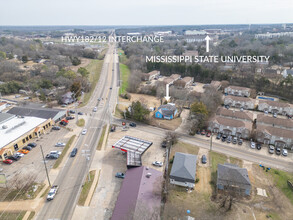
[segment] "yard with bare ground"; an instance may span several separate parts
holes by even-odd
[[[171,161],[175,152],[181,152],[194,154],[198,155],[196,176],[199,180],[196,184],[194,190],[187,190],[183,187],[170,184],[167,177],[167,193],[165,197],[165,204],[162,210],[162,215],[163,219],[177,219],[187,215],[187,210],[191,210],[189,216],[202,220],[207,219],[211,220],[215,219],[220,220],[268,220],[293,219],[293,192],[286,183],[287,179],[293,179],[293,174],[288,173],[272,169],[267,172],[257,165],[250,162],[231,157],[213,152],[200,151],[201,149],[192,145],[184,145],[180,142],[173,146],[170,155]],[[229,163],[233,163],[248,170],[248,174],[252,185],[250,197],[230,196],[222,192],[216,193],[215,187],[217,174],[217,164]],[[208,165],[202,165],[200,159],[202,154],[207,155],[208,161]],[[266,191],[267,197],[257,195],[257,187]],[[169,173],[172,167],[170,162]]]

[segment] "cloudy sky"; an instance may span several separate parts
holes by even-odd
[[[209,24],[244,24],[267,23],[293,23],[293,5],[292,0],[45,0],[0,0],[0,25],[186,25]]]

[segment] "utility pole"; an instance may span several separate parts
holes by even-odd
[[[211,133],[210,144],[210,151],[212,151],[212,141],[213,133]]]
[[[49,177],[47,168],[46,164],[43,150],[42,145],[40,145],[40,147],[43,159],[44,164],[47,177],[50,188],[51,187],[51,183]]]

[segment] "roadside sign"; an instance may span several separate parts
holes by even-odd
[[[122,126],[125,126],[127,124],[124,122],[122,122]]]

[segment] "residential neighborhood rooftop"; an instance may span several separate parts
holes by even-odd
[[[293,121],[291,120],[286,119],[282,118],[275,118],[270,116],[262,115],[264,114],[261,114],[257,115],[257,123],[262,123],[270,125],[275,126],[275,125],[287,128],[289,128],[293,129]]]
[[[241,111],[231,110],[221,107],[217,109],[216,114],[219,115],[227,117],[229,117],[237,119],[241,119],[246,120],[253,121],[253,113],[249,111]]]

